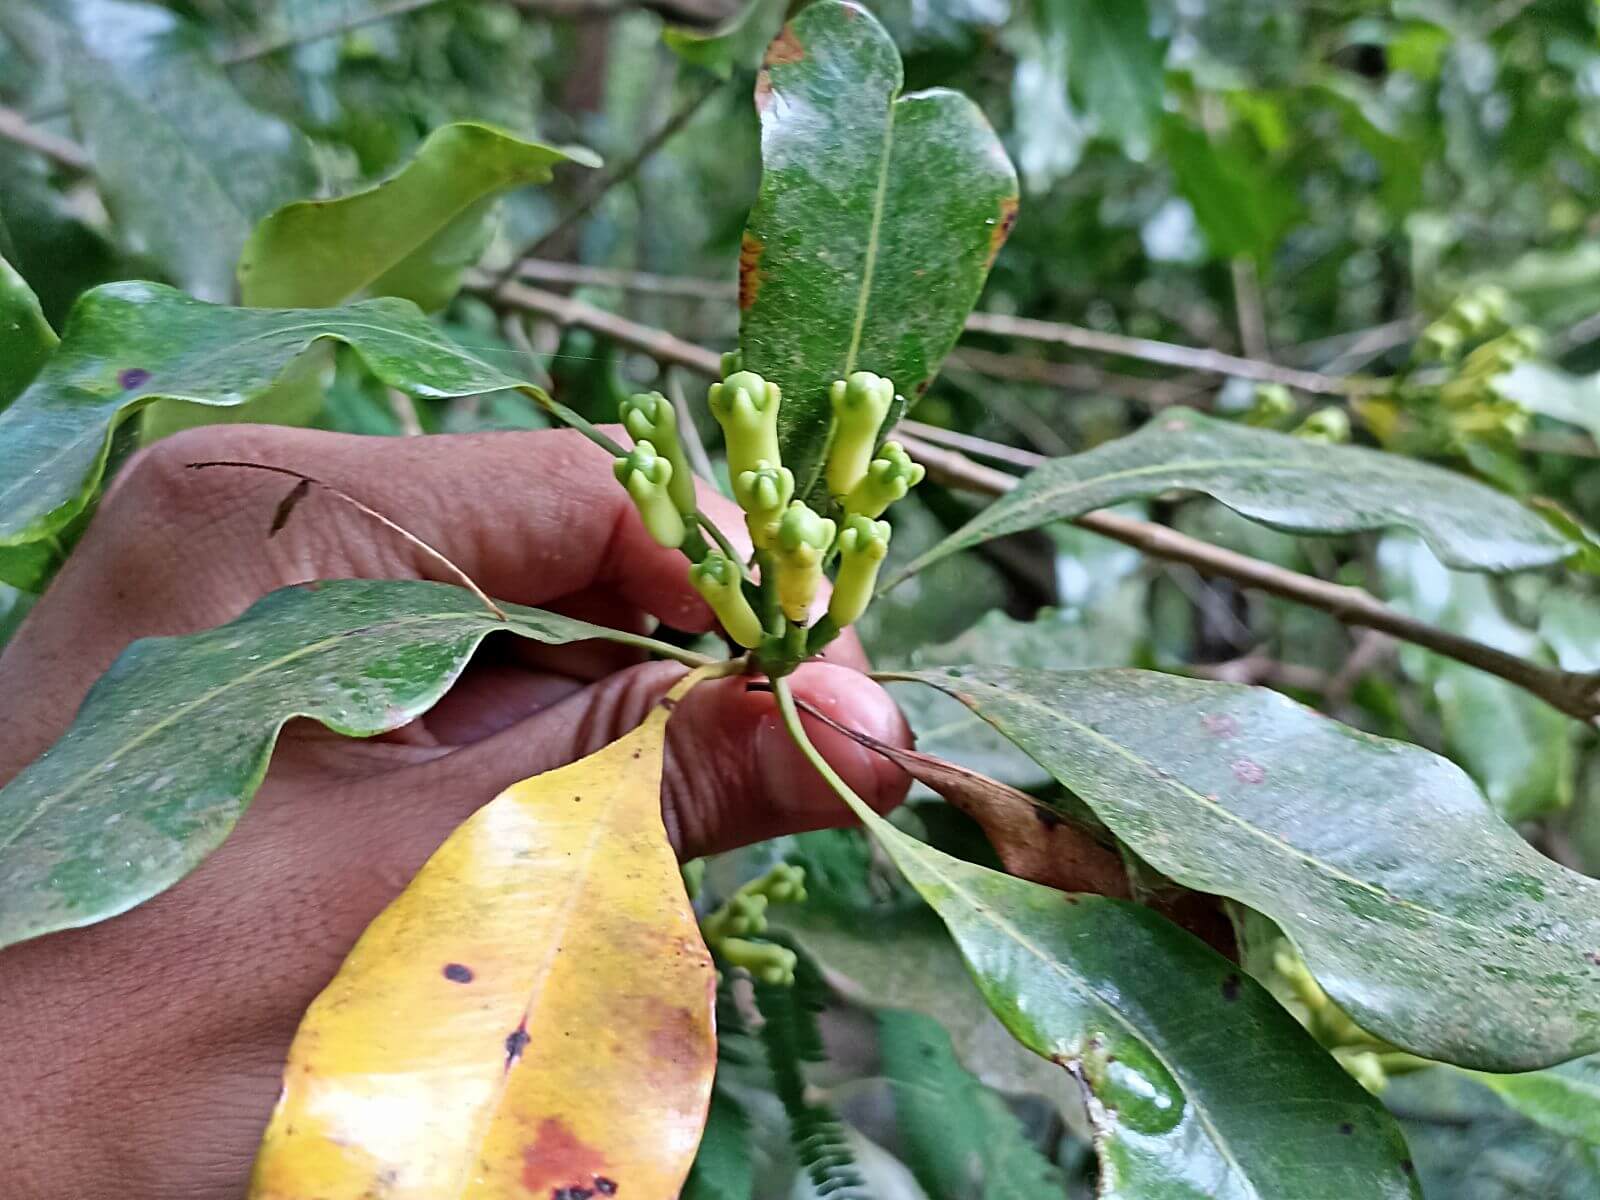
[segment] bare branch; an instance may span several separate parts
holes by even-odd
[[[531,246],[513,256],[513,262],[497,277],[496,284],[505,284],[517,275],[523,258],[536,258],[589,214],[610,189],[631,178],[658,150],[690,121],[720,88],[722,82],[714,77],[708,77],[684,99],[668,117],[627,159],[589,178],[576,204]]]
[[[1533,662],[1400,613],[1361,589],[1320,580],[1195,539],[1170,528],[1099,510],[1078,518],[1074,523],[1160,558],[1183,562],[1204,573],[1229,578],[1242,585],[1325,611],[1345,624],[1379,631],[1450,657],[1515,684],[1576,719],[1592,723],[1600,713],[1600,675],[1568,672]],[[1018,485],[1017,478],[974,462],[959,453],[910,437],[901,437],[902,445],[936,477],[951,485],[1000,496]]]
[[[1327,375],[1245,358],[1210,349],[1203,349],[1088,329],[1074,325],[988,313],[973,313],[966,322],[967,331],[1062,345],[1076,349],[1138,359],[1205,373],[1279,384],[1314,394],[1347,395],[1370,391],[1376,385],[1361,379]]]
[[[68,138],[50,132],[30,123],[21,113],[6,107],[0,107],[0,138],[41,154],[70,170],[87,171],[90,166],[89,156],[83,147]]]

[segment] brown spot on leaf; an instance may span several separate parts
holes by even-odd
[[[763,62],[763,66],[783,65],[802,61],[805,56],[804,47],[795,35],[791,25],[785,25],[778,35],[768,47]]]
[[[1241,989],[1241,979],[1237,974],[1231,973],[1224,978],[1221,987],[1221,992],[1224,1000],[1231,1003],[1238,999]]]
[[[593,1181],[595,1189],[599,1194],[607,1196],[615,1195],[618,1190],[618,1185],[612,1180],[603,1176],[596,1176]]]
[[[530,1036],[524,1027],[520,1027],[508,1035],[505,1041],[506,1063],[507,1068],[514,1064],[521,1056],[524,1050],[531,1040]]]
[[[742,236],[739,257],[739,291],[738,302],[741,310],[747,310],[755,303],[761,284],[761,274],[759,266],[764,250],[764,243],[747,231]]]
[[[119,386],[125,390],[131,390],[141,387],[151,379],[151,373],[146,368],[132,367],[119,371],[117,378]]]
[[[450,963],[443,966],[442,973],[444,978],[454,983],[464,984],[472,982],[474,974],[470,967],[459,963]]]
[[[1229,714],[1207,714],[1202,719],[1202,723],[1207,733],[1219,739],[1225,740],[1236,736],[1240,731],[1239,722]]]
[[[991,231],[990,241],[985,263],[985,271],[991,266],[1010,234],[1017,220],[1019,200],[1017,196],[1011,195],[1002,199],[999,210],[1000,214]]]
[[[1339,1125],[1339,1133],[1344,1136],[1352,1136],[1355,1131],[1355,1126],[1350,1122],[1344,1122]]]
[[[1585,956],[1590,963],[1596,966],[1600,966],[1600,952],[1590,951]]]
[[[531,1193],[541,1196],[554,1195],[567,1188],[584,1188],[607,1166],[603,1153],[579,1139],[560,1117],[548,1117],[541,1120],[534,1141],[523,1148],[522,1185]]]
[[[1245,784],[1259,784],[1265,780],[1266,770],[1259,764],[1247,758],[1242,758],[1234,761],[1231,765],[1232,772],[1238,781]]]

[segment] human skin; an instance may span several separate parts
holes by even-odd
[[[608,643],[550,647],[491,637],[447,697],[423,719],[382,738],[352,741],[307,721],[287,726],[254,802],[224,846],[171,890],[109,922],[39,938],[0,953],[0,1174],[6,1194],[29,1200],[231,1200],[243,1194],[252,1156],[278,1090],[280,1069],[300,1016],[364,929],[459,822],[510,783],[588,754],[635,726],[684,670]],[[491,595],[621,628],[710,630],[714,618],[688,582],[684,558],[651,542],[610,472],[608,456],[570,431],[382,440],[260,426],[221,426],[176,435],[139,454],[118,477],[79,547],[0,657],[0,780],[8,780],[62,735],[91,684],[135,637],[189,633],[229,621],[274,588],[317,578],[451,579],[434,559],[327,493],[313,488],[277,535],[266,535],[292,480],[233,468],[188,469],[196,460],[241,460],[294,468],[349,492],[443,552]],[[781,729],[771,696],[734,678],[702,684],[676,707],[669,729],[662,816],[683,859],[844,821],[845,811]],[[795,693],[842,723],[903,746],[910,736],[890,698],[864,675],[861,647],[848,634],[794,675]],[[908,782],[893,765],[816,722],[810,735],[848,782],[880,809],[899,802]],[[703,504],[730,537],[742,540],[740,513],[708,494]]]

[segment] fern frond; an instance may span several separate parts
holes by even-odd
[[[1067,1195],[1066,1177],[1026,1138],[1021,1125],[1000,1097],[982,1085],[960,1065],[944,1027],[922,1013],[884,1009],[878,1013],[879,1043],[884,1073],[893,1088],[904,1159],[932,1200],[1040,1200]]]

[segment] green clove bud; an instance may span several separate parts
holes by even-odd
[[[698,507],[693,474],[679,436],[677,414],[671,402],[659,392],[635,394],[622,401],[619,407],[620,421],[635,442],[649,441],[672,466],[672,474],[668,484],[668,492],[681,515],[693,514]]]
[[[708,395],[709,406],[724,431],[730,476],[736,478],[746,471],[755,470],[760,463],[777,464],[781,462],[777,438],[777,415],[781,397],[779,388],[754,372],[738,371],[710,387]]]
[[[856,622],[866,610],[873,596],[879,571],[887,553],[892,529],[887,522],[873,520],[859,514],[851,514],[846,519],[838,540],[840,563],[828,609],[828,617],[841,629]]]
[[[753,469],[741,473],[732,479],[734,496],[746,516],[746,522],[756,549],[771,549],[775,542],[778,525],[794,494],[795,484],[791,470],[762,460]]]
[[[892,503],[904,497],[910,488],[922,480],[925,474],[923,466],[914,462],[898,443],[886,442],[870,463],[865,474],[842,501],[845,512],[876,518]]]
[[[848,494],[864,477],[871,461],[879,432],[892,407],[895,396],[892,382],[871,372],[859,371],[831,385],[830,396],[835,422],[827,459],[826,477],[831,494],[841,496]]]
[[[793,501],[785,512],[779,523],[775,549],[777,561],[777,592],[780,609],[789,620],[802,624],[807,620],[823,575],[823,561],[833,542],[836,530],[835,522],[820,516],[801,502]]]
[[[715,949],[719,956],[731,966],[743,968],[761,983],[777,986],[793,985],[797,956],[791,949],[772,943],[748,941],[742,938],[730,937],[721,940]]]
[[[754,648],[760,644],[764,633],[761,623],[743,590],[741,573],[737,565],[719,552],[710,552],[698,563],[690,567],[689,575],[691,583],[706,600],[731,638],[744,648]]]
[[[674,472],[671,462],[657,454],[654,445],[648,441],[639,441],[629,453],[615,460],[614,469],[615,476],[625,487],[642,517],[645,528],[656,541],[667,548],[676,548],[682,545],[688,531],[682,516],[669,494],[669,485]]]

